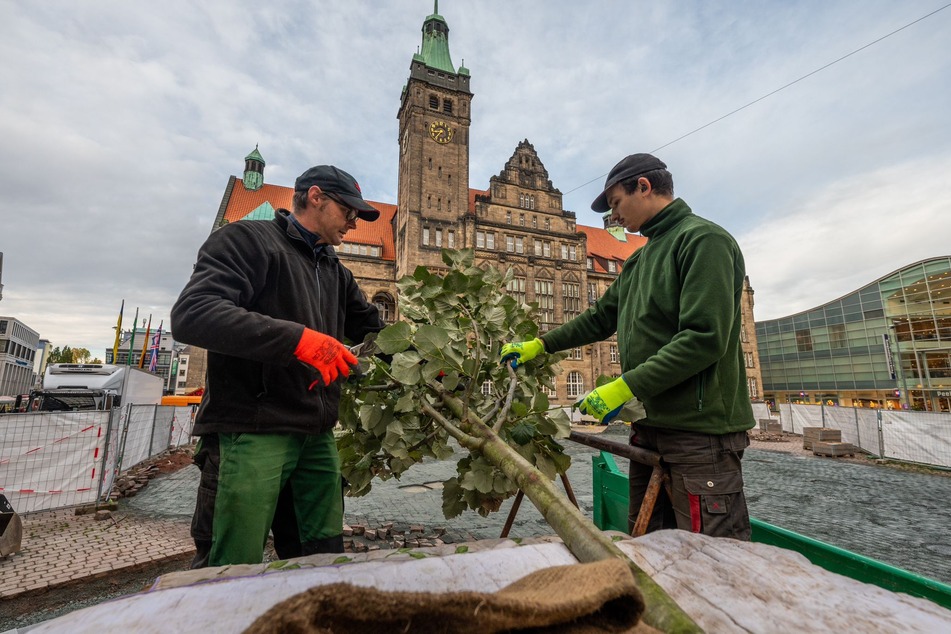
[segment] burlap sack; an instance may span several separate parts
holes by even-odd
[[[247,634],[281,633],[310,634],[347,634],[393,632],[447,633],[550,632],[561,634],[575,634],[653,631],[638,622],[645,606],[627,564],[621,560],[606,560],[593,563],[551,567],[534,572],[494,593],[462,592],[433,593],[411,592],[391,592],[341,583],[319,586],[301,593],[273,606],[246,630]]]

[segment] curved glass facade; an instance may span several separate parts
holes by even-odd
[[[942,411],[951,411],[951,257],[938,257],[912,264],[832,302],[788,317],[755,323],[765,397],[774,403],[797,402]]]

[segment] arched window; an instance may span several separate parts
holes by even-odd
[[[584,392],[584,382],[581,373],[576,371],[572,371],[568,373],[566,385],[567,385],[567,395],[569,398],[580,397]]]
[[[395,303],[391,296],[386,293],[377,293],[373,299],[373,304],[378,308],[382,322],[389,324],[394,322],[396,318]]]

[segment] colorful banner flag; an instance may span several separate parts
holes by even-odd
[[[163,322],[161,322],[152,340],[151,353],[149,365],[149,372],[154,374],[157,369],[157,360],[161,339],[161,334]]]
[[[115,340],[113,348],[113,352],[112,363],[115,364],[116,363],[118,350],[120,339],[124,306],[124,298],[122,302],[116,328],[116,333]]]
[[[141,370],[144,366],[144,361],[148,346],[150,333],[151,323],[151,319],[152,315],[150,314],[148,321],[148,325],[143,342],[142,352],[141,352],[138,366]]]
[[[137,306],[135,316],[130,334],[129,348],[126,363],[126,365],[131,365],[133,352],[133,345],[135,333],[136,331],[139,309]]]

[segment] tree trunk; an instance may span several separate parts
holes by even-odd
[[[600,530],[559,492],[551,481],[505,442],[469,409],[466,433],[476,440],[462,438],[459,442],[469,449],[479,451],[517,485],[532,502],[575,557],[582,563],[619,557],[629,565],[645,601],[644,623],[665,632],[698,632],[702,631],[685,612],[668,596],[666,592],[620,550],[609,537]],[[462,401],[443,390],[440,397],[456,417],[462,419],[464,407]],[[431,414],[435,411],[426,403],[422,408]]]

